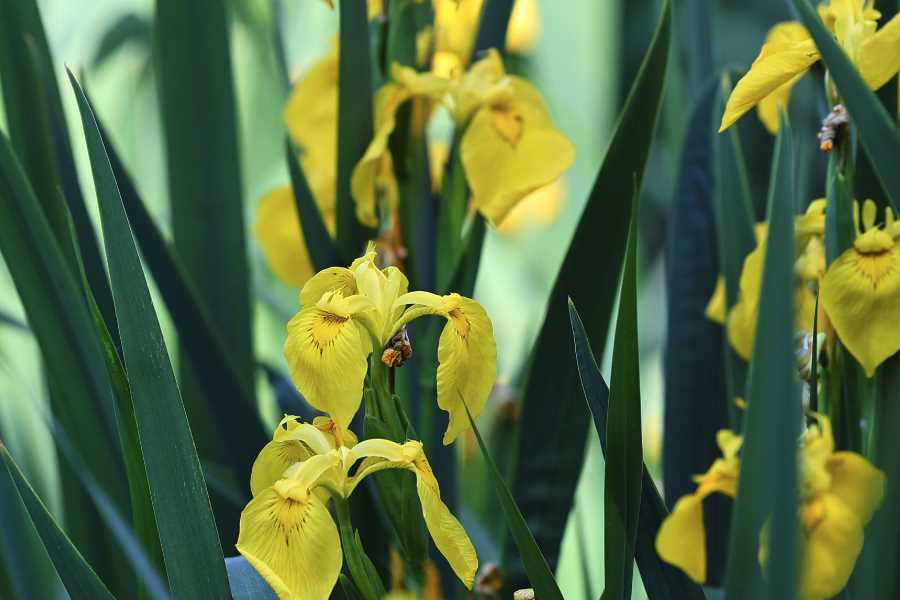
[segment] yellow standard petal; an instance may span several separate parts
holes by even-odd
[[[369,336],[364,327],[352,318],[353,310],[337,292],[326,296],[315,305],[301,310],[287,325],[288,333],[284,348],[284,352],[292,379],[301,393],[312,406],[327,413],[343,428],[347,428],[361,402],[363,384],[367,368],[367,357],[372,348]]]
[[[262,249],[267,263],[272,271],[280,280],[288,285],[299,288],[313,275],[314,271],[306,246],[299,220],[292,190],[287,186],[274,189],[261,198],[257,207],[254,234]]]
[[[802,77],[803,73],[799,73],[785,83],[781,85],[768,95],[761,99],[757,105],[757,113],[767,130],[774,135],[778,133],[779,121],[778,110],[781,106],[786,112],[788,105],[791,91],[795,83]],[[809,33],[800,23],[791,21],[777,24],[768,32],[766,43],[770,48],[778,45],[787,46],[810,39]]]
[[[885,230],[871,228],[856,239],[854,246],[833,262],[823,278],[821,296],[826,313],[843,344],[863,367],[868,377],[872,376],[879,365],[900,349],[900,253],[895,242]]]
[[[251,494],[255,497],[283,477],[284,472],[293,464],[308,459],[313,453],[308,447],[298,440],[289,439],[282,441],[271,441],[265,445],[254,462],[252,469],[250,482]]]
[[[461,142],[461,159],[473,196],[473,205],[495,225],[499,225],[518,202],[533,191],[558,179],[574,162],[576,150],[568,138],[554,127],[548,111],[536,90],[522,79],[511,77],[514,93],[512,98],[490,104],[479,110],[471,120]]]
[[[820,58],[812,39],[806,39],[798,42],[765,44],[748,72],[736,85],[727,102],[719,131],[723,131],[729,127],[748,111],[765,98],[806,71],[814,63]]]
[[[861,44],[857,58],[857,66],[863,78],[872,90],[876,90],[880,88],[896,75],[900,67],[900,14],[898,14]]]
[[[291,138],[301,151],[300,162],[317,205],[322,213],[326,224],[334,223],[335,191],[337,152],[338,63],[338,44],[334,44],[331,53],[313,65],[294,87],[285,106],[282,116]]]
[[[282,600],[327,600],[338,579],[342,564],[341,546],[338,531],[324,502],[314,494],[283,493],[275,485],[261,492],[247,505],[241,515],[237,549],[267,582]]]
[[[803,600],[825,600],[838,594],[846,585],[863,545],[863,525],[851,509],[832,494],[822,493],[803,503],[800,510],[800,518],[805,536],[800,572],[800,586],[799,597]]]

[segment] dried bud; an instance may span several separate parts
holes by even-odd
[[[476,579],[474,588],[477,593],[483,595],[490,597],[498,596],[502,591],[504,583],[502,573],[497,563],[488,563],[484,565]]]
[[[842,127],[846,125],[849,121],[849,116],[845,108],[842,104],[838,104],[833,107],[831,112],[823,119],[822,126],[817,136],[820,141],[820,150],[827,153],[833,149],[835,141]]]
[[[384,350],[382,356],[382,362],[390,367],[400,367],[412,356],[412,348],[405,324],[389,341]]]
[[[513,596],[514,600],[535,600],[535,593],[533,589],[529,588],[516,591]]]

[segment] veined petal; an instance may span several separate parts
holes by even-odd
[[[757,113],[767,130],[774,135],[778,133],[779,123],[778,108],[783,107],[787,111],[791,91],[796,82],[802,77],[803,73],[799,73],[791,79],[777,88],[773,92],[761,99],[757,105]],[[765,41],[772,47],[779,45],[789,46],[793,43],[801,42],[810,38],[809,33],[803,25],[794,21],[775,24],[770,30]]]
[[[554,127],[547,110],[535,89],[522,79],[512,77],[514,94],[511,99],[489,105],[479,110],[469,123],[461,143],[461,159],[473,196],[473,205],[495,225],[499,225],[517,203],[530,193],[558,179],[574,162],[576,150],[568,138]]]
[[[308,307],[315,304],[328,292],[338,291],[345,297],[352,295],[357,293],[356,281],[351,270],[343,267],[329,267],[317,273],[310,279],[306,283],[301,290],[299,298],[301,306]]]
[[[658,532],[655,545],[657,553],[663,560],[679,568],[698,584],[706,581],[707,568],[705,532],[701,499],[693,495],[687,495],[678,500],[673,510],[663,522]]]
[[[839,498],[860,520],[863,525],[867,524],[883,500],[885,491],[886,478],[883,472],[876,468],[859,454],[843,451],[837,452],[830,456],[827,462],[827,468],[831,475],[831,484],[829,492]]]
[[[449,425],[442,439],[445,445],[452,443],[460,433],[468,429],[470,425],[466,410],[467,406],[473,418],[479,414],[487,400],[496,378],[496,345],[490,320],[482,306],[473,300],[454,294],[450,297],[456,300],[457,306],[448,311],[448,321],[443,330],[438,344],[437,399],[438,406],[449,413]]]
[[[894,15],[894,17],[861,44],[857,57],[857,66],[863,78],[872,90],[876,90],[880,88],[896,75],[900,67],[900,15]]]
[[[292,379],[299,390],[312,406],[327,413],[343,428],[348,427],[361,402],[363,384],[367,368],[367,357],[371,350],[371,341],[365,329],[350,317],[336,315],[315,306],[301,310],[288,324],[288,333],[284,348],[284,352]]]
[[[272,271],[280,280],[288,285],[300,288],[313,274],[314,270],[307,250],[291,188],[286,186],[272,190],[261,198],[257,207],[254,234],[262,249],[267,263]]]
[[[426,526],[437,548],[446,559],[457,576],[467,588],[471,590],[478,567],[478,561],[475,549],[464,529],[441,499],[439,486],[423,453],[421,458],[415,462],[416,486]]]
[[[812,40],[808,39],[798,42],[765,44],[748,72],[736,85],[727,102],[719,131],[723,131],[729,127],[764,98],[806,71],[814,63],[819,59],[819,54]]]
[[[822,280],[821,297],[825,311],[839,337],[850,352],[863,366],[867,376],[871,377],[878,366],[900,349],[900,251],[894,246],[888,249],[871,252],[864,247],[862,252],[855,247],[848,250],[832,263]]]
[[[245,508],[241,515],[237,549],[267,582],[281,599],[302,600],[327,600],[338,579],[342,564],[342,556],[339,534],[325,503],[312,493],[302,501],[282,496],[273,486],[259,493]]]
[[[850,508],[833,495],[824,493],[801,505],[800,515],[806,535],[800,571],[800,585],[799,596],[804,600],[825,600],[838,594],[846,585],[863,545],[863,525]]]
[[[253,463],[250,481],[251,494],[255,497],[283,477],[285,471],[293,464],[304,461],[313,455],[312,450],[300,441],[287,439],[282,441],[271,441],[265,445]]]

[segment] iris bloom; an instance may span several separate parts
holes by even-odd
[[[370,251],[347,268],[333,267],[319,272],[306,283],[300,294],[301,310],[290,320],[284,350],[293,381],[309,403],[330,415],[342,429],[346,429],[360,405],[369,354],[374,350],[380,352],[405,324],[423,315],[438,315],[448,319],[438,343],[437,404],[451,417],[442,441],[448,445],[469,425],[465,405],[476,416],[486,402],[496,376],[496,348],[491,322],[483,308],[474,300],[455,294],[441,296],[422,291],[408,293],[408,280],[396,267],[376,268],[374,251]]]
[[[385,469],[405,469],[415,474],[417,491],[426,525],[436,545],[461,581],[471,590],[478,563],[474,547],[460,524],[441,500],[440,490],[420,443],[412,440],[403,444],[381,439],[371,439],[358,443],[344,432],[342,437],[335,437],[342,429],[323,420],[318,426],[298,422],[297,417],[286,417],[278,426],[273,441],[264,447],[253,466],[253,497],[241,514],[238,550],[282,599],[311,600],[326,600],[337,582],[342,566],[342,551],[339,531],[328,509],[329,500],[345,501],[366,476]]]
[[[807,30],[798,22],[779,23],[771,29],[759,54],[748,72],[737,84],[727,102],[720,129],[724,131],[755,105],[759,117],[769,131],[776,134],[778,127],[778,106],[787,107],[792,87],[821,56]],[[873,0],[832,0],[819,6],[820,16],[870,88],[876,90],[886,84],[900,69],[900,16],[895,16],[878,30],[877,23],[881,15],[873,6]]]
[[[846,585],[863,545],[863,530],[884,497],[885,476],[861,456],[852,452],[835,452],[830,422],[825,416],[815,414],[816,423],[810,426],[802,438],[798,456],[800,473],[799,521],[802,537],[799,598],[803,600],[823,600],[835,596]],[[706,578],[705,532],[703,524],[702,501],[709,495],[717,492],[735,498],[741,465],[738,455],[743,440],[728,430],[719,432],[717,439],[724,455],[705,474],[697,477],[697,491],[681,498],[663,523],[657,536],[656,549],[662,559],[680,568],[696,582],[703,583]],[[762,535],[761,557],[763,564],[766,558],[765,535]]]
[[[805,214],[795,219],[795,234],[797,257],[795,264],[795,284],[794,293],[795,327],[798,331],[812,331],[816,299],[812,288],[817,285],[824,271],[824,220],[825,200],[819,199],[810,204]],[[758,316],[758,308],[767,237],[767,225],[761,222],[754,227],[758,245],[745,259],[740,278],[738,299],[727,316],[728,338],[735,351],[747,361],[751,358]],[[707,317],[722,324],[726,324],[724,279],[720,278],[706,309]],[[824,320],[820,319],[820,329],[825,327]]]
[[[847,349],[862,365],[867,375],[871,377],[878,366],[900,349],[900,248],[897,243],[900,238],[900,222],[895,221],[891,208],[885,209],[885,222],[883,226],[876,226],[876,205],[868,199],[862,207],[862,225],[852,247],[846,251],[831,264],[822,282],[822,301],[826,312],[837,334]],[[855,205],[855,220],[859,228],[859,206]]]

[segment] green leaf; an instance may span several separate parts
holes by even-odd
[[[656,552],[655,541],[659,529],[668,512],[664,503],[645,465],[643,464],[640,507],[635,548],[635,558],[649,600],[703,600],[704,596],[701,588],[690,580],[684,573],[661,560]],[[607,422],[610,392],[604,381],[589,342],[587,332],[574,304],[569,301],[569,314],[575,345],[575,355],[581,384],[604,454],[607,447]]]
[[[805,0],[793,0],[793,4],[799,13],[800,19],[809,31],[851,117],[851,124],[856,127],[872,166],[895,212],[900,212],[900,171],[897,167],[897,161],[900,156],[900,135],[897,131],[896,124],[875,94],[871,91],[849,59],[825,27],[814,8]]]
[[[705,308],[715,288],[719,270],[714,204],[713,113],[719,87],[718,75],[713,77],[694,105],[684,142],[668,237],[666,298],[668,312],[664,358],[665,404],[662,467],[666,504],[673,507],[678,498],[695,490],[694,475],[704,472],[719,455],[715,433],[729,424],[728,403],[725,381],[725,338],[723,328],[706,317]],[[705,504],[706,514],[707,555],[709,559],[708,580],[714,585],[721,582],[726,550],[729,513],[726,504],[710,497]],[[684,431],[692,431],[693,435],[680,435]]]
[[[510,491],[490,454],[466,405],[467,414],[491,478],[505,519],[511,535],[524,563],[530,585],[535,591],[535,597],[544,600],[562,600],[563,597],[547,561],[541,551]]]
[[[794,600],[797,588],[798,536],[796,456],[801,414],[801,404],[796,384],[793,351],[793,259],[795,251],[793,213],[794,188],[791,134],[790,127],[782,114],[779,134],[774,151],[768,201],[768,237],[763,270],[753,356],[750,368],[740,476],[733,517],[726,575],[726,597],[730,600],[765,598]],[[764,526],[768,543],[767,575],[765,582],[761,575],[758,555]]]
[[[124,483],[125,477],[114,433],[116,429],[114,400],[104,362],[103,354],[85,298],[76,276],[70,268],[28,181],[5,136],[0,135],[0,248],[25,310],[28,321],[40,348],[52,394],[54,415],[59,419],[81,454],[92,467],[100,483],[120,508],[127,506],[127,491]],[[65,509],[71,516],[67,523],[68,532],[93,563],[106,575],[113,575],[117,566],[104,533],[98,534],[95,510],[72,474],[65,470],[61,473],[65,494]]]
[[[481,13],[479,27],[473,54],[476,55],[480,52],[495,48],[502,53],[505,53],[507,32],[515,0],[491,0],[484,3]]]
[[[340,56],[339,61],[338,146],[336,197],[337,244],[345,263],[349,263],[363,251],[366,241],[372,234],[356,219],[356,206],[351,194],[351,177],[354,168],[364,154],[374,135],[374,111],[372,73],[368,24],[366,3],[355,0],[340,0],[339,13]]]
[[[3,460],[5,466],[0,472],[0,477],[8,477],[17,490],[46,549],[58,573],[70,596],[75,599],[115,599],[110,592],[68,537],[55,521],[13,460],[5,446],[0,443],[0,456]]]
[[[243,556],[225,558],[225,564],[232,593],[233,600],[276,600],[277,596],[271,588],[259,574],[246,560]]]
[[[666,1],[653,39],[618,122],[610,145],[551,293],[547,311],[536,342],[533,363],[524,392],[520,430],[529,434],[520,435],[514,484],[515,496],[538,542],[552,567],[556,564],[560,544],[582,465],[588,421],[577,379],[576,366],[571,359],[566,300],[569,296],[581,306],[592,308],[582,315],[593,346],[598,353],[603,353],[624,255],[631,205],[635,182],[640,183],[653,137],[660,108],[669,50],[671,26],[671,4]],[[515,582],[522,569],[508,561],[508,551],[504,563],[509,577]]]
[[[225,344],[242,381],[242,388],[253,391],[255,362],[253,356],[249,279],[235,95],[231,63],[229,3],[224,0],[156,0],[154,49],[165,143],[174,246]],[[205,392],[184,358],[188,356],[187,342],[183,340],[179,360],[180,383],[191,426],[201,455],[215,459],[227,451],[207,406],[220,402],[222,397],[203,398]],[[227,517],[237,526],[236,514]],[[235,473],[244,480],[246,473]],[[227,533],[236,537],[236,529]]]
[[[606,425],[607,437],[606,465],[604,484],[605,511],[604,516],[604,544],[605,587],[603,600],[630,600],[643,466],[641,432],[640,389],[640,360],[638,346],[637,296],[638,191],[635,187],[632,203],[632,213],[627,246],[613,351],[610,404]]]
[[[310,189],[289,141],[286,144],[286,159],[290,176],[296,207],[304,242],[314,269],[319,271],[329,267],[344,265],[315,203]]]
[[[208,309],[172,247],[168,244],[152,218],[119,156],[98,119],[98,127],[129,221],[143,257],[155,281],[181,339],[187,357],[206,398],[211,401],[207,407],[218,429],[228,441],[226,445],[233,475],[248,482],[253,460],[268,438],[258,414],[253,390],[246,385],[231,354],[213,322]]]
[[[121,198],[97,125],[87,100],[74,77],[68,73],[79,104],[98,200],[125,363],[133,396],[135,416],[170,587],[174,597],[228,597],[229,591],[221,547],[216,530],[203,477],[184,409]]]

